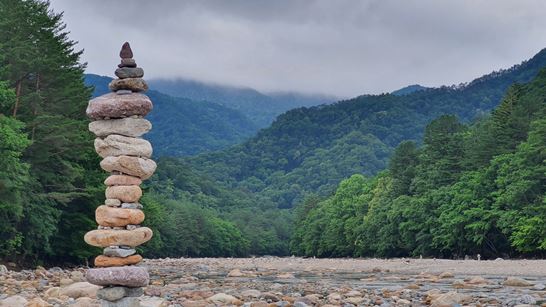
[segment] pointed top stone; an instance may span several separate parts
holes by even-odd
[[[122,46],[120,53],[121,54],[119,54],[122,59],[128,58],[132,58],[133,57],[133,53],[131,49],[130,44],[127,42],[125,42]]]

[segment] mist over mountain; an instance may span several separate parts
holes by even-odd
[[[239,111],[244,114],[260,128],[267,127],[280,114],[291,109],[299,107],[308,107],[327,103],[331,103],[338,100],[336,97],[332,96],[305,94],[289,92],[276,92],[265,94],[251,88],[226,86],[201,82],[193,80],[181,79],[167,80],[169,79],[153,79],[148,81],[149,87],[172,96],[188,98],[197,101],[203,100],[217,103]]]
[[[254,135],[259,128],[239,111],[211,102],[202,100],[198,101],[186,98],[170,96],[154,90],[150,90],[145,93],[150,97],[154,105],[154,112],[150,113],[148,119],[152,122],[154,129],[144,137],[155,143],[154,156],[183,156],[192,155],[204,152],[222,149],[234,144],[237,144]],[[94,87],[93,96],[98,96],[110,92],[108,85],[112,78],[90,74],[85,74],[85,84]]]

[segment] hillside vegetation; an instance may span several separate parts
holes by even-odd
[[[291,110],[278,117],[270,127],[259,132],[256,136],[241,144],[222,151],[197,156],[184,160],[200,172],[207,175],[231,189],[238,188],[255,194],[264,202],[272,201],[280,208],[291,208],[313,194],[325,196],[332,192],[340,181],[356,173],[373,175],[386,168],[389,157],[398,144],[406,140],[421,142],[425,126],[433,119],[444,114],[454,114],[463,122],[470,122],[486,115],[497,106],[508,87],[514,83],[529,82],[546,63],[546,50],[542,50],[533,58],[509,69],[489,74],[464,85],[421,90],[402,96],[388,94],[378,95],[367,95],[329,105]]]
[[[341,182],[332,196],[322,201],[310,199],[299,207],[296,231],[291,243],[292,252],[302,255],[328,257],[353,256],[379,256],[383,257],[418,256],[460,257],[479,254],[490,258],[523,254],[545,256],[546,250],[546,68],[529,84],[511,86],[501,103],[489,116],[469,125],[463,125],[454,115],[444,115],[434,120],[425,128],[423,146],[417,146],[413,141],[405,141],[395,149],[387,170],[371,178],[358,174]]]

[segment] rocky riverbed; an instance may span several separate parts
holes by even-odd
[[[208,306],[231,305],[256,307],[277,306],[424,306],[546,306],[546,260],[497,260],[493,261],[413,259],[315,259],[264,257],[240,259],[223,258],[161,259],[143,261],[142,265],[148,267],[151,278],[150,285],[144,289],[144,294],[141,298],[141,306]],[[75,307],[100,306],[96,296],[97,287],[86,282],[84,276],[85,268],[68,269],[39,267],[33,270],[15,271],[0,265],[0,306],[16,307],[21,306],[71,306]]]

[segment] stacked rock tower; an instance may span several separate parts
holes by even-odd
[[[151,229],[139,226],[145,218],[139,200],[143,194],[140,185],[142,181],[151,177],[156,168],[156,163],[151,159],[152,145],[140,137],[151,129],[151,123],[143,117],[152,110],[152,101],[142,93],[149,88],[142,78],[144,73],[142,68],[137,67],[129,43],[125,42],[120,52],[121,62],[115,72],[117,78],[108,85],[112,92],[93,99],[89,103],[85,114],[93,121],[89,124],[89,130],[97,136],[94,143],[95,150],[103,159],[100,163],[101,168],[111,174],[106,180],[105,203],[96,209],[96,220],[99,226],[85,235],[84,240],[91,245],[104,248],[103,254],[96,257],[94,263],[96,268],[89,269],[86,275],[88,282],[105,287],[98,291],[97,296],[101,301],[103,306],[139,306],[138,297],[143,293],[142,288],[148,284],[149,276],[145,267],[134,266],[143,259],[136,252],[135,248],[151,239],[153,233]]]

